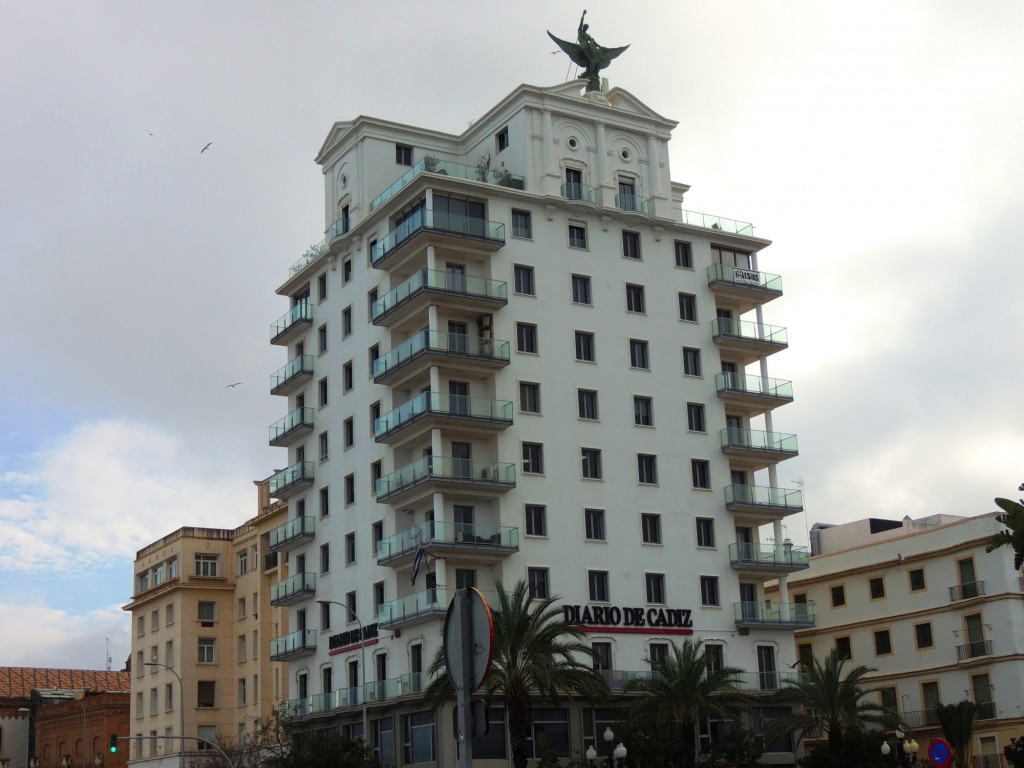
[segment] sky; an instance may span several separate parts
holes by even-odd
[[[282,400],[269,396],[269,375],[287,361],[269,341],[269,327],[288,307],[274,292],[293,263],[324,234],[323,178],[313,159],[333,122],[365,114],[457,134],[520,84],[555,86],[577,73],[544,32],[572,40],[582,7],[563,2],[243,1],[168,2],[0,0],[0,310],[0,628],[0,665],[84,668],[121,668],[129,654],[132,563],[137,549],[183,525],[232,528],[257,512],[253,483],[283,465],[285,453],[267,446],[267,427],[282,416]],[[788,327],[790,349],[771,358],[772,376],[794,381],[795,403],[776,414],[775,430],[797,434],[801,455],[779,466],[780,483],[805,490],[806,513],[786,519],[786,535],[804,545],[809,524],[863,518],[988,513],[1024,479],[1024,322],[1017,233],[1024,202],[1024,5],[1015,0],[840,2],[813,0],[648,0],[637,4],[587,0],[589,30],[603,46],[632,46],[602,74],[678,125],[671,144],[671,178],[691,185],[685,208],[746,221],[773,244],[760,255],[760,268],[783,278],[784,297],[765,306],[765,323]]]

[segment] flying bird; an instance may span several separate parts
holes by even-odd
[[[148,129],[144,129],[146,133],[152,137],[155,137],[155,134],[154,134],[150,131]]]
[[[241,382],[237,382],[228,385],[227,384],[225,388],[234,388],[243,383]]]
[[[212,142],[209,142],[202,148],[200,154],[201,154],[208,150],[212,144]]]

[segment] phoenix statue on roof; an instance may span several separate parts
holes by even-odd
[[[587,81],[586,91],[601,91],[599,72],[629,47],[629,45],[613,48],[607,48],[599,45],[588,32],[589,25],[583,22],[587,11],[584,10],[580,20],[576,43],[562,40],[548,32],[549,36],[570,59],[579,66],[585,68],[581,77]]]

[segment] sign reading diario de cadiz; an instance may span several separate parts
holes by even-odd
[[[355,629],[330,636],[328,643],[330,656],[362,645],[370,645],[378,642],[378,623],[365,626],[365,629]]]
[[[646,608],[613,606],[563,605],[563,614],[566,621],[585,630],[598,628],[610,632],[654,632],[674,634],[693,634],[692,610],[675,608]]]

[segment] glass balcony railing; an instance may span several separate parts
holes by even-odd
[[[367,702],[378,702],[390,700],[402,696],[420,693],[426,690],[429,680],[426,673],[408,673],[395,678],[366,683],[365,688]]]
[[[274,445],[290,434],[301,428],[313,428],[313,407],[303,407],[295,409],[283,418],[269,427],[269,444]]]
[[[376,265],[415,235],[424,230],[498,243],[503,245],[505,241],[504,224],[467,216],[433,211],[423,207],[413,212],[386,237],[374,244],[371,250],[371,262]]]
[[[270,645],[271,660],[276,661],[293,656],[308,654],[316,652],[316,630],[308,629],[297,631],[284,636],[272,639]]]
[[[519,529],[515,527],[492,525],[483,525],[449,522],[428,522],[379,541],[377,548],[377,559],[381,562],[406,554],[411,554],[420,547],[431,543],[452,544],[467,544],[515,550],[519,548]]]
[[[270,330],[271,338],[271,343],[275,343],[279,339],[283,337],[300,323],[312,321],[312,312],[310,304],[304,301],[298,303],[287,313],[280,318],[272,325]]]
[[[595,188],[579,183],[563,183],[561,186],[561,197],[571,200],[581,200],[592,204],[596,204],[596,192]]]
[[[412,621],[422,616],[446,612],[451,601],[454,597],[456,590],[435,587],[398,599],[380,605],[377,618],[379,625],[383,628],[399,623]]]
[[[349,687],[335,690],[327,693],[316,694],[307,699],[307,714],[319,714],[326,713],[336,710],[361,706],[360,687]]]
[[[314,478],[313,461],[301,461],[272,475],[268,480],[269,492],[272,497],[302,483],[312,482]]]
[[[721,338],[775,345],[782,347],[788,346],[788,334],[786,328],[773,326],[749,321],[736,320],[729,318],[717,318],[711,322],[713,339],[717,341]]]
[[[729,545],[730,562],[734,565],[749,565],[763,567],[777,567],[781,569],[808,567],[808,548],[788,545],[777,546],[759,543],[734,543]]]
[[[720,393],[732,393],[768,397],[791,401],[793,397],[792,381],[757,376],[739,372],[722,372],[715,375],[716,390]]]
[[[312,246],[289,268],[289,278],[298,273],[310,263],[314,261],[326,252],[329,244],[324,240]]]
[[[316,581],[316,573],[308,572],[302,572],[271,585],[271,604],[276,605],[284,603],[303,595],[311,595],[315,593]]]
[[[734,484],[724,488],[726,508],[741,507],[762,507],[768,509],[777,509],[789,511],[800,511],[803,507],[802,491],[795,489]]]
[[[412,297],[425,290],[441,292],[463,296],[477,297],[498,302],[507,302],[507,282],[456,274],[440,270],[421,269],[415,273],[394,289],[371,304],[371,319],[375,322]]]
[[[375,438],[379,439],[417,420],[427,414],[480,421],[512,423],[513,404],[509,401],[484,399],[428,391],[420,394],[374,421],[374,430]]]
[[[678,213],[681,223],[693,226],[722,231],[727,233],[753,237],[754,233],[752,224],[713,215],[679,209]]]
[[[291,360],[283,367],[271,375],[270,380],[270,388],[271,394],[273,394],[304,375],[312,375],[313,371],[313,355],[303,355],[297,356]]]
[[[495,361],[501,364],[507,363],[510,359],[510,342],[491,338],[483,338],[437,331],[422,331],[401,343],[382,356],[373,361],[373,374],[375,379],[382,377],[393,371],[417,357],[428,352],[440,354],[473,357]]]
[[[798,452],[796,435],[748,429],[731,427],[720,430],[720,436],[721,446],[723,450],[729,449],[759,451],[767,453],[784,453],[796,455]]]
[[[502,485],[511,486],[515,484],[515,464],[500,462],[483,462],[464,459],[434,456],[426,456],[381,478],[376,481],[376,497],[379,502],[394,494],[429,480],[440,481],[461,482],[486,485]]]
[[[347,234],[350,229],[351,220],[349,216],[343,216],[332,223],[331,227],[329,229],[328,239],[332,240]]]
[[[763,671],[759,672],[745,672],[737,676],[739,680],[738,689],[742,691],[775,691],[789,684],[799,682],[801,678],[800,673],[788,671]]]
[[[508,172],[505,168],[492,169],[481,166],[471,166],[430,156],[423,158],[373,200],[370,204],[370,211],[374,210],[396,194],[422,173],[435,173],[440,175],[497,185],[517,189],[525,189],[525,177]]]
[[[307,538],[312,538],[315,534],[315,518],[308,516],[302,516],[291,519],[286,523],[271,530],[269,534],[269,543],[272,550],[282,548],[293,542]]]
[[[649,203],[648,199],[634,194],[620,194],[615,196],[615,206],[621,210],[639,212],[645,214],[649,214]]]
[[[799,626],[814,626],[813,605],[808,603],[764,603],[756,601],[742,601],[734,604],[734,617],[737,625],[754,625],[788,627]]]
[[[782,294],[782,282],[780,276],[751,269],[742,268],[716,263],[708,266],[707,273],[709,287],[718,284],[727,284],[777,294]]]

